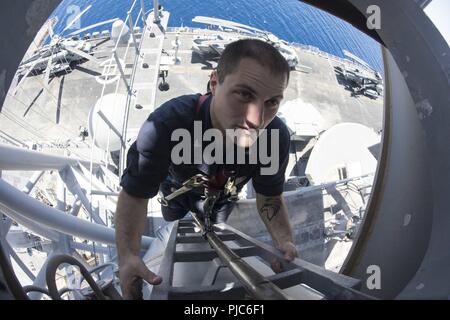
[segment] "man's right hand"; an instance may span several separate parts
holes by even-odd
[[[141,258],[137,256],[129,256],[124,258],[122,263],[120,263],[119,268],[119,276],[121,284],[122,293],[123,299],[128,300],[142,300],[142,279],[153,285],[158,285],[162,282],[162,278],[158,276],[148,269],[145,265]]]

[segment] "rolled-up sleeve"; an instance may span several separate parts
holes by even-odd
[[[167,175],[170,161],[170,154],[169,145],[170,141],[169,130],[162,121],[152,115],[151,114],[141,128],[137,139],[130,148],[127,155],[127,166],[122,176],[120,184],[126,192],[132,196],[149,199],[155,196],[158,192],[160,183],[164,180]]]

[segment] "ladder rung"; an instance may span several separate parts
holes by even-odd
[[[199,233],[197,232],[196,232],[193,226],[187,226],[185,227],[179,227],[177,233]]]
[[[185,227],[187,226],[192,227],[194,225],[193,222],[194,221],[179,221],[179,222],[178,226],[181,227]]]
[[[224,287],[223,285],[200,286],[194,286],[172,287],[168,294],[170,299],[205,299],[209,300],[220,299],[242,299],[246,297],[246,292],[242,285],[237,282],[234,287],[226,291],[223,291]],[[283,289],[297,285],[301,283],[301,278],[302,270],[297,269],[273,275],[267,278],[271,282]]]
[[[193,262],[210,261],[219,256],[215,250],[201,250],[199,251],[195,250],[189,251],[179,251],[175,252],[174,262]],[[258,252],[258,248],[254,246],[248,246],[232,249],[231,250],[235,253],[241,257],[246,257],[256,255]]]
[[[181,300],[187,300],[191,299],[202,300],[207,300],[240,299],[244,299],[246,295],[246,292],[242,285],[237,282],[234,287],[228,290],[224,291],[224,285],[202,286],[191,286],[175,287],[171,288],[168,294],[168,299]]]
[[[177,243],[199,243],[206,242],[206,240],[200,235],[190,236],[192,235],[186,236],[182,236],[178,235],[177,238]],[[223,241],[231,241],[236,240],[240,238],[239,236],[233,233],[228,233],[226,234],[218,234],[218,237]]]

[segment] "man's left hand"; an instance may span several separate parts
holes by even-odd
[[[279,246],[279,248],[284,254],[284,260],[288,261],[289,262],[293,260],[297,257],[298,257],[298,252],[294,243],[290,242],[286,242]],[[271,263],[271,267],[274,272],[277,273],[283,272],[284,270],[282,262],[278,259],[274,259]]]

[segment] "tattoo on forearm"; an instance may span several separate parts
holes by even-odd
[[[270,222],[276,215],[277,215],[280,210],[281,206],[281,199],[279,198],[267,198],[261,208],[261,214],[265,215]]]

